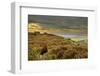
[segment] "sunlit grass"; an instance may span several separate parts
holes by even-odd
[[[74,41],[76,41],[87,40],[87,38],[85,37],[81,37],[83,38],[70,38]]]

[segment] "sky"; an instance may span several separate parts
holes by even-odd
[[[73,30],[71,32],[75,33],[74,32],[82,34],[80,33],[84,33],[87,34],[88,26],[88,17],[80,17],[66,16],[54,16],[48,15],[50,16],[46,15],[28,15],[28,24],[30,24],[32,29],[33,27],[34,29],[34,25],[35,25],[35,30],[37,25],[38,25],[39,29],[40,30],[42,26],[42,29],[44,28],[44,30],[46,30],[59,32],[59,29],[61,33],[61,31],[66,32],[70,32],[70,31],[67,30]],[[29,23],[34,23],[33,25]],[[63,31],[66,30],[68,31]],[[43,30],[41,30],[42,32]]]

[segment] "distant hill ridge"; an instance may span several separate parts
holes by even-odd
[[[59,36],[52,34],[45,32],[42,33],[38,31],[34,32],[28,32],[29,37],[30,36],[32,35],[36,36],[41,35],[41,36],[45,35],[49,37],[50,36],[58,37],[64,39],[64,37],[60,36]]]

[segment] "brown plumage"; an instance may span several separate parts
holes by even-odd
[[[46,46],[45,44],[41,50],[41,53],[40,54],[42,55],[47,52],[48,52],[47,44]]]

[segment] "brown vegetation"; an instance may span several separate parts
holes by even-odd
[[[66,39],[60,36],[52,35],[54,34],[42,33],[42,34],[39,32],[35,32],[33,33],[28,33],[28,60],[45,60],[60,59],[75,59],[86,58],[88,57],[88,53],[87,44],[85,41],[74,41],[70,39],[71,38]]]

